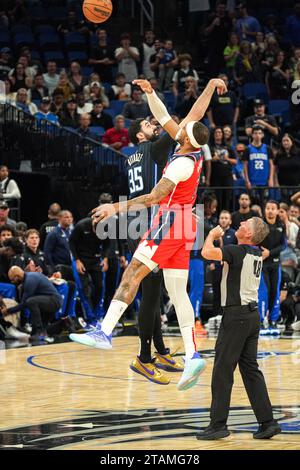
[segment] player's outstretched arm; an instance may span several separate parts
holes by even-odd
[[[220,79],[211,79],[202,93],[194,104],[187,116],[183,119],[179,126],[183,129],[187,123],[191,121],[197,121],[201,120],[204,116],[210,103],[212,97],[216,89],[219,96],[227,92],[227,88],[225,82]]]
[[[146,95],[150,109],[153,115],[161,125],[168,134],[175,140],[177,135],[180,130],[179,125],[172,119],[163,103],[156,94],[148,80],[138,79],[133,81],[133,85],[138,85]]]
[[[151,193],[134,198],[133,199],[113,204],[104,204],[92,210],[92,215],[93,223],[94,225],[101,221],[104,221],[118,213],[126,212],[130,209],[140,210],[160,203],[166,196],[172,192],[176,185],[172,181],[167,178],[163,177],[152,190]]]

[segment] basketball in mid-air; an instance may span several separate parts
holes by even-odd
[[[83,12],[85,17],[91,22],[96,23],[102,23],[109,19],[111,15],[113,7],[111,0],[84,0],[82,8],[83,8]]]

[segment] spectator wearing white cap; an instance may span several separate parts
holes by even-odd
[[[99,81],[95,81],[91,82],[87,90],[85,87],[85,98],[91,102],[92,102],[97,99],[97,100],[101,100],[102,103],[105,108],[109,107],[109,101],[105,93],[104,87],[103,87]]]

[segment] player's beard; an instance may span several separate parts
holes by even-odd
[[[151,138],[149,140],[152,142],[156,142],[159,138],[159,136],[154,134],[153,134]]]

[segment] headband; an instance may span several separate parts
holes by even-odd
[[[194,136],[193,132],[193,128],[194,124],[198,121],[190,121],[186,126],[186,131],[189,138],[191,144],[194,148],[198,148],[202,146],[197,142],[197,141]]]

